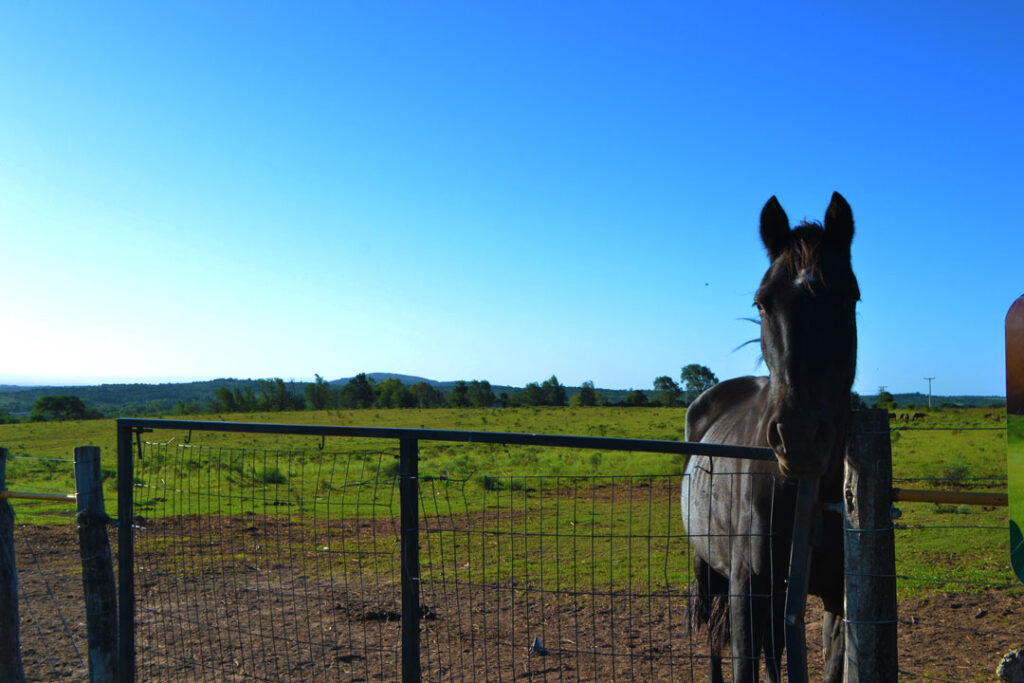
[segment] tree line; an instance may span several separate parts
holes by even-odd
[[[446,391],[422,381],[407,385],[394,377],[377,382],[365,373],[360,373],[342,386],[331,384],[318,374],[312,383],[285,382],[282,378],[263,379],[251,384],[216,387],[209,399],[179,400],[173,410],[145,411],[158,413],[173,412],[178,414],[260,412],[381,408],[437,408],[543,406],[624,406],[628,407],[688,405],[699,393],[717,382],[717,378],[706,366],[691,364],[682,368],[679,383],[667,375],[654,379],[653,391],[634,389],[624,395],[617,391],[618,401],[610,400],[589,381],[585,381],[578,390],[570,390],[554,376],[540,382],[531,382],[520,390],[496,391],[487,380],[458,381]],[[77,395],[39,396],[28,418],[34,421],[104,418],[100,411],[89,408]],[[9,415],[0,412],[0,422],[12,420]]]
[[[531,382],[519,391],[496,393],[487,380],[459,381],[446,393],[423,381],[407,386],[395,377],[378,382],[361,372],[343,386],[333,386],[317,374],[314,381],[304,386],[301,395],[289,393],[282,379],[260,380],[258,390],[221,387],[216,390],[211,412],[236,412],[268,410],[398,408],[557,406],[583,407],[609,405],[640,407],[649,405],[672,406],[686,406],[703,391],[717,383],[718,379],[710,369],[697,363],[682,367],[679,384],[666,375],[654,379],[654,399],[643,390],[631,390],[621,402],[613,403],[607,400],[591,381],[585,381],[570,399],[568,390],[554,375],[542,382]]]
[[[563,406],[567,404],[567,389],[553,376],[541,383],[530,383],[524,389],[510,394],[504,391],[497,394],[487,380],[458,381],[448,392],[443,392],[430,384],[422,381],[407,386],[395,377],[378,382],[361,372],[343,386],[332,385],[317,374],[313,382],[304,385],[301,394],[290,391],[282,379],[260,380],[255,391],[250,387],[230,389],[226,387],[217,388],[209,407],[211,412],[226,412],[387,408],[502,407],[523,405],[536,406]]]

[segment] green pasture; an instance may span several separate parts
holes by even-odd
[[[436,525],[426,549],[425,574],[462,556],[469,560],[457,569],[463,579],[489,581],[541,578],[547,587],[570,586],[582,577],[598,586],[628,590],[631,586],[666,587],[685,581],[688,569],[662,539],[679,532],[678,479],[683,467],[682,456],[421,441],[421,507],[426,525]],[[282,518],[296,525],[343,519],[393,520],[397,515],[397,442],[328,438],[321,449],[320,438],[248,434],[183,432],[179,430],[148,433],[142,460],[136,460],[136,498],[139,514],[152,518],[180,515],[215,517],[255,513]],[[897,523],[897,569],[901,594],[967,591],[1015,582],[1008,557],[1007,509],[900,502]],[[195,418],[234,421],[473,430],[683,440],[684,408],[511,408],[505,409],[380,410],[204,415]],[[1006,413],[981,408],[934,410],[893,434],[894,477],[900,487],[1000,491],[1006,488]],[[0,446],[8,447],[7,488],[18,491],[74,491],[71,455],[76,445],[96,445],[102,449],[108,510],[116,516],[116,428],[113,420],[0,425]],[[66,503],[13,502],[20,523],[48,523],[72,513]],[[391,563],[398,539],[393,534],[365,541],[348,538],[346,543],[372,543],[372,551],[359,556],[362,570],[376,569],[364,563]]]

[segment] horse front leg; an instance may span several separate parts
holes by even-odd
[[[769,618],[770,627],[766,631],[767,637],[764,643],[766,678],[769,683],[778,683],[782,682],[781,669],[782,659],[785,648],[785,613],[786,593],[779,593],[772,599],[772,611]]]
[[[756,683],[759,679],[759,663],[761,650],[764,640],[766,625],[770,615],[771,602],[766,583],[746,577],[738,581],[734,579],[731,583],[730,610],[730,640],[732,652],[733,683]]]

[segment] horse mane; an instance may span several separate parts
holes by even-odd
[[[796,274],[805,274],[808,279],[807,284],[822,278],[819,254],[819,250],[824,232],[822,225],[818,222],[805,220],[795,227],[792,232],[792,237],[784,252],[780,256],[788,272]]]

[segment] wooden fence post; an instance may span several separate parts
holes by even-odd
[[[99,448],[87,446],[75,448],[75,474],[76,478],[79,533],[82,567],[82,577],[86,607],[89,673],[91,683],[112,683],[117,680],[117,602],[112,559],[107,528],[109,520],[104,507]]]
[[[844,680],[848,683],[896,682],[898,676],[896,584],[894,538],[891,514],[892,494],[892,470],[890,437],[887,410],[868,410],[854,413],[846,455],[844,484],[845,620],[845,655]]]
[[[13,541],[14,513],[8,501],[0,498],[0,672],[4,672],[4,679],[17,683],[24,683],[25,679],[20,651],[17,574]],[[0,448],[0,491],[6,490],[6,464],[8,453],[7,448]]]

